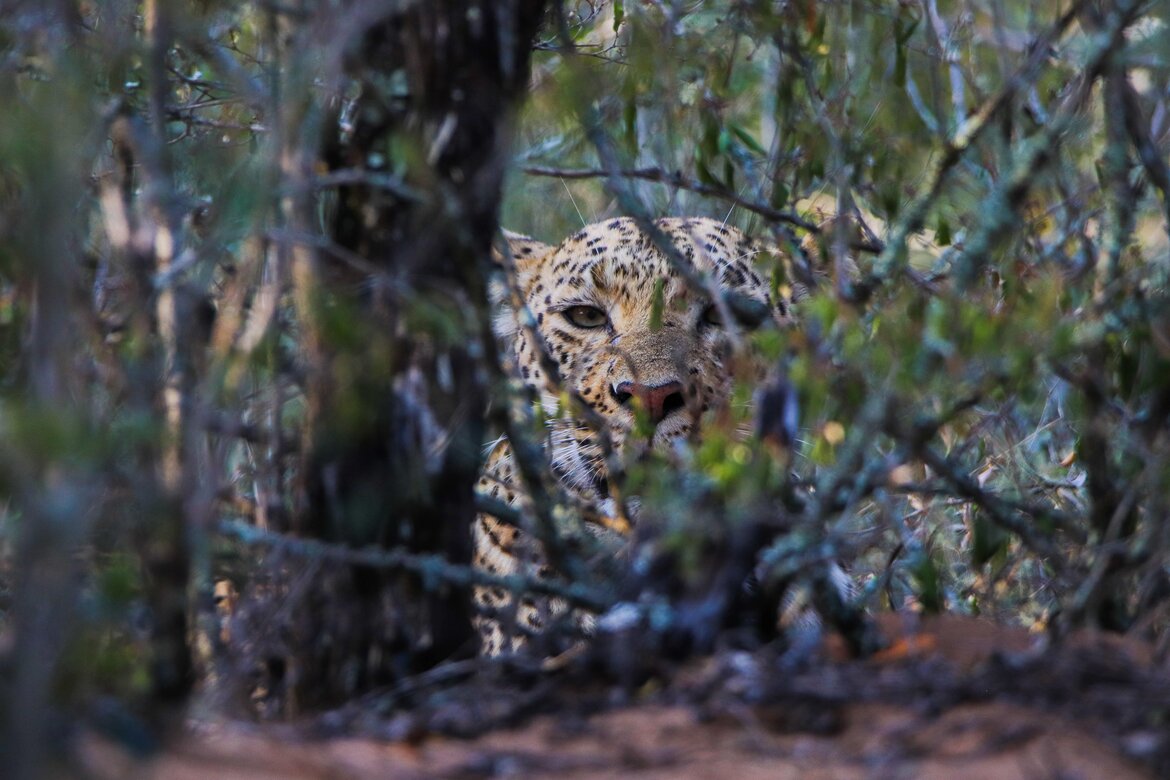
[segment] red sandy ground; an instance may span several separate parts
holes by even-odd
[[[113,747],[92,738],[83,747],[84,762],[97,778],[288,780],[350,778],[479,777],[495,776],[585,778],[718,778],[722,780],[821,780],[853,778],[938,778],[944,780],[1067,778],[1122,780],[1152,776],[1095,733],[1086,722],[1004,701],[959,704],[939,714],[926,714],[912,704],[857,703],[843,708],[842,728],[831,736],[816,736],[775,728],[760,708],[726,709],[719,716],[701,721],[690,706],[637,705],[596,715],[584,721],[546,714],[519,728],[497,731],[466,741],[434,736],[409,745],[355,737],[308,741],[288,729],[235,723],[201,726],[149,764],[135,764]],[[916,657],[940,655],[960,668],[978,666],[993,650],[1017,652],[1033,641],[1027,634],[961,618],[940,618],[922,626],[918,635],[893,645],[888,657],[873,663],[904,663]],[[1150,663],[1142,647],[1118,647],[1116,652],[1135,653],[1134,663]],[[887,634],[898,636],[898,620],[885,620]],[[1097,636],[1083,642],[1107,642]]]

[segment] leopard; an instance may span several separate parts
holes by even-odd
[[[615,503],[608,481],[611,459],[640,446],[664,451],[693,436],[707,413],[728,402],[734,382],[729,368],[738,326],[726,303],[729,295],[754,303],[768,326],[786,329],[793,323],[792,294],[763,269],[759,259],[779,252],[720,221],[702,217],[664,217],[648,223],[627,216],[587,225],[555,246],[505,230],[506,247],[496,260],[510,266],[507,292],[497,292],[494,329],[511,371],[529,393],[547,425],[544,454],[559,487],[584,511],[590,531],[629,534],[631,521]],[[483,657],[521,651],[566,606],[555,598],[545,603],[490,583],[473,587],[474,619]],[[473,519],[473,569],[498,578],[520,575],[547,580],[559,576],[537,539],[519,523],[482,511]],[[504,436],[490,444],[476,491],[522,513],[532,510],[513,442]],[[575,622],[581,631],[589,634],[594,616],[578,611]]]

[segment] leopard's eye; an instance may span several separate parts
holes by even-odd
[[[585,329],[590,329],[602,327],[608,323],[608,318],[604,311],[592,306],[584,305],[578,305],[567,308],[561,312],[565,319],[574,326]]]
[[[710,304],[704,311],[700,319],[700,327],[709,326],[721,327],[724,323],[718,308],[715,304]]]

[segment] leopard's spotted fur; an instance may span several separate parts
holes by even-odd
[[[562,389],[574,392],[604,421],[614,449],[622,453],[635,426],[635,406],[654,424],[651,445],[660,448],[688,435],[704,412],[726,401],[730,393],[729,340],[710,298],[695,293],[671,262],[631,218],[619,218],[588,226],[554,247],[520,236],[508,236],[518,293],[535,321],[535,330],[560,373],[560,386],[555,386],[541,366],[541,355],[532,330],[520,326],[514,310],[505,305],[496,331],[510,349],[522,381],[541,395],[543,411],[556,410]],[[762,247],[735,229],[713,220],[666,218],[655,223],[684,258],[722,288],[766,304],[775,324],[787,324],[788,302],[772,295],[768,278],[755,264]],[[615,513],[606,486],[607,468],[597,431],[565,410],[549,421],[550,463],[564,490],[604,518]],[[517,649],[563,607],[526,599],[517,605],[503,588],[478,587],[475,593],[482,654],[491,655]],[[503,575],[523,572],[545,577],[553,575],[534,539],[491,515],[480,514],[474,524],[474,565],[483,571]],[[477,490],[523,510],[526,500],[508,440],[493,445]]]

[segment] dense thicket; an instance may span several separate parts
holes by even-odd
[[[470,651],[466,609],[468,524],[481,445],[505,429],[523,437],[528,402],[502,368],[488,330],[489,247],[500,223],[549,242],[608,215],[704,214],[736,224],[779,248],[768,269],[778,289],[808,288],[795,330],[754,336],[775,369],[765,393],[741,386],[731,414],[709,422],[700,445],[627,465],[622,489],[644,505],[634,559],[660,564],[579,583],[590,604],[639,603],[647,652],[712,647],[724,629],[745,630],[738,574],[755,566],[764,604],[747,623],[756,642],[773,640],[766,612],[802,586],[860,647],[864,612],[889,607],[982,614],[1055,633],[1085,623],[1155,638],[1165,636],[1170,496],[1170,222],[1170,20],[1165,3],[1131,1],[713,2],[363,2],[4,2],[0,4],[0,643],[8,765],[32,775],[56,719],[88,712],[121,724],[182,711],[197,680],[215,704],[274,715],[337,700]],[[823,603],[828,562],[845,562],[861,586],[854,604]],[[799,407],[798,437],[778,448],[770,431],[776,398]]]

